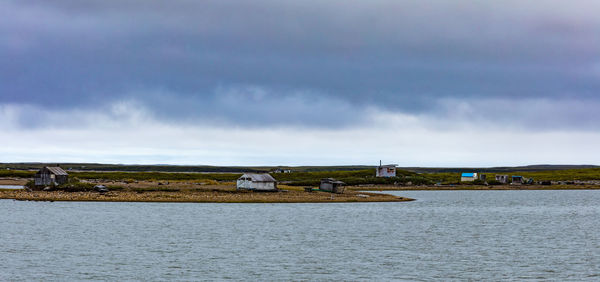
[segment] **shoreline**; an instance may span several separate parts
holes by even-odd
[[[383,186],[371,187],[351,186],[347,189],[354,191],[465,191],[474,190],[478,191],[511,190],[578,190],[600,190],[600,185],[553,185],[549,186],[543,185],[492,185],[488,186],[482,185],[458,185],[456,186]]]
[[[198,183],[187,181],[105,181],[94,181],[94,184],[101,184],[107,186],[110,191],[105,193],[86,190],[80,192],[70,191],[30,191],[18,189],[0,189],[0,199],[8,199],[24,201],[83,201],[106,202],[157,202],[190,203],[334,203],[357,202],[402,202],[416,200],[384,193],[387,191],[491,191],[498,190],[502,191],[513,190],[600,190],[600,185],[595,184],[528,185],[447,185],[440,186],[432,185],[407,186],[387,185],[376,185],[346,186],[345,194],[334,194],[320,191],[304,192],[303,187],[298,186],[280,185],[281,190],[277,192],[263,192],[241,191],[236,189],[234,183]],[[10,178],[0,178],[0,184],[7,185],[24,185],[28,179]]]
[[[400,202],[413,201],[414,199],[385,194],[352,191],[342,194],[334,194],[323,192],[310,192],[312,193],[294,191],[280,192],[240,192],[222,191],[200,192],[196,191],[174,192],[153,191],[140,193],[131,191],[113,191],[105,193],[91,192],[36,191],[30,192],[23,190],[0,190],[0,199],[9,199],[23,201],[45,201],[49,202],[58,201],[101,202],[160,202],[183,203],[346,203],[369,202]]]

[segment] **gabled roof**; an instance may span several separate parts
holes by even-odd
[[[245,174],[244,174],[239,178],[250,178],[252,181],[257,182],[276,182],[276,178],[275,180],[270,174],[264,173],[266,174],[247,173]]]
[[[321,183],[325,183],[340,184],[345,184],[344,182],[337,180],[333,178],[325,178],[321,180]]]
[[[52,174],[57,175],[67,175],[69,174],[60,167],[46,167]]]
[[[461,177],[474,177],[474,173],[462,173]]]

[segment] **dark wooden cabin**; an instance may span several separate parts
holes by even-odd
[[[68,179],[68,173],[61,168],[62,167],[56,166],[58,167],[44,167],[37,172],[34,177],[34,183],[36,186],[57,185],[67,183]]]
[[[345,183],[334,179],[332,178],[325,178],[321,180],[321,182],[319,188],[322,191],[330,192],[335,193],[340,193],[338,194],[344,193],[345,189],[344,185]]]

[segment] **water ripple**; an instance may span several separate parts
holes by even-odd
[[[486,280],[598,280],[600,272],[600,191],[411,191],[394,193],[419,200],[411,203],[294,204],[210,204],[38,202],[0,201],[0,259],[3,263],[0,280],[286,280],[400,280],[423,281]]]

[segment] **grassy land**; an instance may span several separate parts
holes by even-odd
[[[600,180],[600,168],[591,168],[589,169],[577,169],[567,170],[549,171],[527,172],[518,172],[520,171],[513,172],[509,175],[520,175],[524,177],[531,178],[540,181],[568,181],[579,180],[583,181],[588,180]]]
[[[309,167],[295,168],[294,172],[271,174],[280,182],[279,187],[287,192],[261,193],[235,190],[235,181],[244,171],[257,172],[273,169],[268,167],[247,169],[237,167],[233,168],[211,167],[205,170],[201,167],[169,166],[134,166],[94,165],[87,164],[86,169],[104,169],[108,171],[69,171],[70,183],[58,187],[51,191],[0,190],[0,198],[22,200],[57,201],[121,201],[144,202],[207,202],[230,203],[279,203],[334,202],[360,202],[403,201],[412,200],[391,195],[363,193],[359,191],[408,190],[487,190],[566,189],[600,189],[600,185],[553,185],[549,186],[535,185],[475,185],[467,183],[460,183],[460,173],[455,171],[420,173],[399,169],[395,178],[375,178],[375,169],[357,166],[341,167]],[[529,166],[525,171],[510,171],[505,168],[498,171],[483,170],[489,180],[494,178],[496,174],[519,175],[539,181],[573,181],[600,180],[600,168],[585,168],[550,170],[546,168],[533,172]],[[30,169],[31,164],[22,164],[22,170],[9,169],[0,169],[0,184],[23,184],[34,177],[35,171]],[[343,181],[349,186],[345,194],[334,194],[322,192],[304,192],[303,186],[317,187],[321,179],[330,177]],[[105,193],[94,192],[94,186],[99,184],[107,186],[111,192]],[[144,171],[126,172],[122,169],[141,170],[164,169],[164,172]],[[435,183],[450,184],[454,185],[434,186]],[[210,172],[189,172],[197,170]],[[188,172],[175,172],[180,170],[187,170]]]
[[[532,178],[536,181],[575,181],[600,180],[600,168],[588,168],[584,169],[551,170],[539,171],[520,171],[498,172],[493,172],[485,173],[488,180],[495,179],[495,174],[504,175],[518,175],[527,178]],[[460,183],[460,173],[454,173],[444,172],[442,173],[436,173],[422,174],[427,178],[436,183],[440,182],[445,184],[456,183]]]
[[[398,170],[398,177],[390,178],[376,178],[374,169],[361,169],[363,170],[297,172],[272,174],[278,181],[295,186],[316,186],[322,178],[332,177],[351,185],[364,185],[368,184],[383,185],[401,184],[420,185],[430,185],[435,183],[450,184],[460,184],[460,173],[453,172],[427,173],[418,174],[410,171]],[[189,173],[167,172],[128,172],[112,171],[106,172],[84,171],[69,172],[70,178],[75,178],[83,180],[124,181],[128,182],[139,181],[182,181],[205,182],[228,182],[235,181],[242,173]],[[587,168],[583,169],[548,170],[538,171],[486,172],[488,181],[495,178],[495,174],[520,175],[526,178],[532,178],[537,181],[571,181],[600,180],[600,168]],[[36,171],[6,170],[0,170],[0,177],[32,178]]]
[[[411,199],[387,195],[362,193],[355,191],[349,191],[343,194],[334,194],[323,192],[305,192],[302,186],[277,185],[284,191],[274,192],[263,192],[241,191],[236,190],[234,181],[224,181],[231,179],[231,175],[222,176],[218,174],[220,181],[205,179],[206,175],[196,173],[188,175],[177,173],[125,173],[127,177],[123,180],[123,173],[86,173],[72,173],[68,183],[53,187],[49,187],[50,191],[0,190],[0,199],[30,200],[41,201],[105,201],[128,202],[205,202],[228,203],[276,203],[341,202],[392,202],[407,201]],[[94,185],[104,185],[111,191],[107,193],[100,193],[95,191]],[[14,183],[15,179],[1,179],[0,183],[10,181]]]
[[[69,178],[88,179],[99,179],[116,181],[125,180],[137,181],[144,180],[203,180],[226,181],[231,181],[235,180],[241,176],[241,173],[180,173],[158,172],[83,172],[69,171]],[[35,171],[5,170],[0,170],[0,177],[33,178]]]
[[[290,185],[303,186],[317,186],[322,178],[332,177],[342,181],[349,185],[372,184],[388,184],[412,182],[414,184],[427,184],[431,182],[425,177],[412,172],[404,171],[398,171],[399,177],[389,178],[375,178],[375,169],[365,169],[367,170],[316,172],[300,172],[271,174],[278,180]],[[109,181],[186,181],[205,182],[209,181],[226,182],[234,181],[242,175],[241,173],[181,173],[159,172],[75,172],[69,172],[69,177],[84,180],[88,180],[97,179]],[[35,173],[34,171],[0,170],[0,177],[11,177],[32,178]]]

